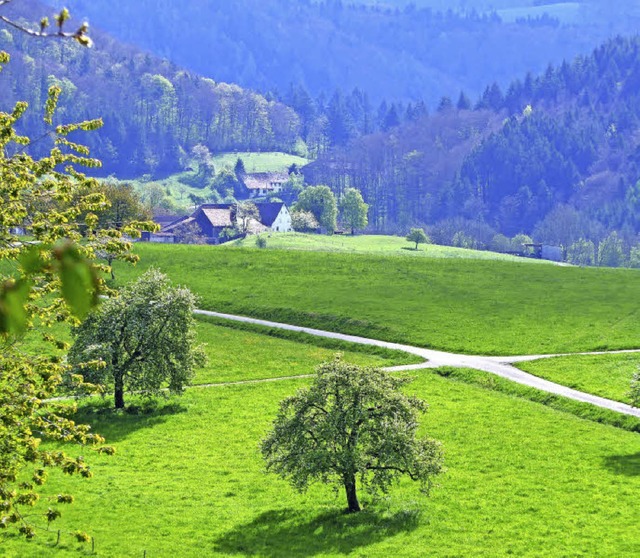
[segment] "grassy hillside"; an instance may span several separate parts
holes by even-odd
[[[640,338],[640,328],[635,301],[640,295],[640,275],[634,270],[588,269],[508,262],[434,258],[415,258],[320,252],[226,248],[219,247],[139,244],[136,249],[143,259],[136,268],[118,266],[117,275],[122,282],[152,266],[159,267],[176,281],[188,285],[200,296],[200,307],[313,326],[459,352],[503,354],[566,352],[636,347]]]
[[[415,244],[406,241],[404,237],[380,235],[361,235],[357,236],[343,235],[318,235],[295,233],[270,233],[261,235],[267,240],[267,249],[290,250],[322,251],[399,256],[444,258],[481,259],[534,263],[550,263],[541,260],[525,259],[510,255],[487,251],[471,250],[447,246],[431,245],[419,245],[418,250],[414,250]],[[224,244],[228,247],[255,247],[255,236],[250,237]]]
[[[216,169],[224,167],[234,168],[238,158],[243,160],[247,173],[286,171],[293,164],[300,166],[307,164],[309,160],[305,158],[287,153],[273,152],[234,152],[232,153],[222,153],[213,156],[213,162]]]
[[[537,376],[583,391],[604,397],[628,403],[630,402],[629,393],[631,378],[640,366],[640,354],[616,354],[614,355],[572,356],[545,359],[532,362],[518,363],[518,367]]]
[[[278,401],[307,383],[299,380],[189,391],[181,400],[152,415],[88,413],[94,426],[118,446],[115,457],[91,456],[95,477],[88,481],[54,477],[46,487],[47,495],[70,490],[78,497],[54,528],[63,530],[60,545],[55,546],[56,531],[44,532],[31,544],[12,538],[3,543],[3,557],[77,557],[77,544],[65,533],[80,526],[94,535],[97,554],[104,557],[172,555],[177,558],[212,556],[308,557],[312,556],[423,557],[478,556],[631,556],[637,554],[640,542],[637,530],[637,494],[640,487],[637,435],[586,421],[538,405],[424,373],[408,389],[430,402],[430,410],[423,423],[423,432],[444,441],[448,470],[428,500],[407,480],[387,498],[358,515],[343,515],[343,494],[334,495],[329,487],[314,487],[305,495],[295,494],[286,483],[265,474],[256,446],[275,416]]]
[[[177,209],[186,213],[192,210],[194,203],[190,195],[205,199],[211,195],[211,191],[207,188],[202,188],[193,186],[194,171],[185,171],[167,176],[161,179],[147,180],[127,180],[126,182],[132,184],[144,200],[148,197],[149,191],[157,187],[161,188],[163,193]],[[219,171],[225,167],[233,169],[238,159],[242,159],[245,165],[245,169],[248,173],[261,172],[272,172],[285,171],[293,164],[302,166],[309,162],[306,158],[279,152],[234,152],[215,154],[212,158],[215,169]]]

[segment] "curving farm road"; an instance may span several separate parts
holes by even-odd
[[[471,368],[494,374],[518,383],[578,401],[588,403],[624,414],[640,417],[640,408],[575,390],[535,376],[518,369],[512,363],[555,357],[565,355],[532,355],[505,357],[491,357],[456,354],[344,334],[241,316],[203,310],[196,310],[196,314],[259,325],[274,328],[300,332],[316,336],[334,339],[352,343],[381,347],[401,351],[419,356],[425,359],[425,363],[388,368],[389,371],[415,370],[447,366],[462,368]],[[619,353],[640,352],[640,350],[629,350],[627,351],[613,351]],[[581,354],[611,354],[602,352],[580,353]]]

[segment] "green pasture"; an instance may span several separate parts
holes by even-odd
[[[640,354],[629,353],[622,354],[566,356],[529,362],[517,363],[517,367],[532,374],[567,386],[582,391],[626,403],[630,403],[629,393],[630,383],[634,373],[639,372],[640,362]]]
[[[3,557],[68,557],[89,554],[91,545],[79,546],[68,533],[80,527],[94,537],[96,555],[106,557],[166,556],[181,557],[222,556],[302,557],[319,556],[404,557],[501,556],[634,556],[640,552],[640,539],[637,528],[637,495],[640,488],[640,458],[637,434],[590,422],[523,400],[424,372],[407,389],[430,402],[430,411],[423,420],[422,431],[444,442],[448,471],[427,499],[406,479],[385,499],[374,503],[365,497],[366,512],[345,516],[343,495],[323,486],[315,486],[305,495],[297,495],[286,483],[264,473],[257,446],[276,414],[278,401],[306,384],[309,380],[292,380],[191,390],[150,414],[114,414],[92,401],[83,415],[119,449],[115,457],[89,455],[96,475],[91,481],[52,475],[44,496],[67,492],[75,493],[76,501],[49,532],[42,531],[32,543],[12,536],[1,544]],[[60,545],[55,545],[58,528],[62,531]]]
[[[298,156],[286,153],[276,152],[228,152],[230,153],[213,154],[213,160],[216,170],[226,167],[233,168],[240,157],[243,160],[246,172],[250,173],[286,171],[291,165],[295,164],[299,166],[303,166],[309,163],[308,159]]]
[[[135,247],[142,259],[136,267],[118,265],[116,272],[120,281],[130,280],[150,266],[157,266],[176,282],[187,285],[198,294],[202,308],[240,314],[457,352],[481,354],[523,354],[556,353],[634,348],[640,345],[640,323],[636,301],[640,299],[640,274],[633,270],[564,267],[513,262],[436,258],[416,258],[324,252],[195,246],[139,244]]]
[[[203,344],[209,361],[205,367],[197,371],[192,384],[203,384],[245,381],[311,374],[317,365],[332,358],[338,352],[342,353],[344,360],[361,365],[384,367],[421,362],[420,358],[405,353],[390,351],[377,351],[372,347],[326,342],[322,339],[309,336],[294,336],[290,339],[283,339],[258,333],[262,330],[249,331],[217,325],[198,319],[197,329],[198,341]]]
[[[426,245],[422,244],[415,250],[415,243],[407,242],[404,237],[379,235],[324,235],[293,233],[273,233],[259,235],[267,239],[266,249],[289,250],[322,251],[361,254],[371,254],[397,256],[441,258],[482,259],[525,262],[530,263],[551,263],[546,261],[533,259],[521,258],[515,256],[488,251],[483,251],[430,244]],[[249,236],[244,239],[233,241],[223,245],[227,247],[255,247],[256,236]]]

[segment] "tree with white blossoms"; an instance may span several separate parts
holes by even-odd
[[[68,357],[75,373],[83,376],[84,380],[91,383],[107,386],[113,391],[115,408],[120,409],[125,407],[124,393],[134,391],[146,395],[157,395],[166,387],[173,393],[181,393],[192,377],[195,369],[205,363],[205,353],[196,343],[195,322],[195,297],[188,288],[172,286],[168,278],[157,270],[151,269],[133,283],[123,288],[118,295],[103,301],[74,332],[75,340]]]
[[[261,450],[268,470],[287,480],[299,491],[304,491],[311,482],[315,481],[344,487],[349,512],[361,511],[357,493],[357,481],[373,493],[387,493],[394,482],[404,475],[419,483],[424,492],[428,492],[435,476],[443,472],[443,453],[441,443],[428,437],[417,438],[418,415],[427,410],[425,401],[404,394],[401,390],[411,379],[395,377],[379,369],[347,364],[338,357],[333,361],[319,365],[312,385],[283,400],[271,431],[261,443]]]

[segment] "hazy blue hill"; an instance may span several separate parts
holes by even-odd
[[[130,44],[125,44],[96,29],[90,30],[96,47],[87,50],[70,41],[35,40],[0,23],[0,49],[8,51],[12,58],[0,77],[1,110],[10,111],[17,100],[27,100],[32,108],[19,123],[20,130],[34,137],[42,136],[42,109],[49,85],[58,84],[63,90],[56,122],[70,122],[103,117],[104,128],[81,138],[105,164],[103,172],[127,176],[172,172],[183,167],[185,159],[193,147],[201,142],[214,152],[238,150],[251,151],[291,151],[300,135],[300,121],[295,112],[282,104],[240,87],[203,78]],[[32,24],[45,15],[52,15],[53,10],[33,0],[23,0],[5,6],[2,13]],[[43,152],[47,147],[47,142],[38,142],[33,149]],[[77,17],[68,26],[77,25]]]
[[[598,12],[599,3],[591,6],[574,25],[564,25],[552,17],[506,24],[481,6],[501,8],[525,7],[532,2],[465,2],[465,13],[448,12],[444,14],[412,5],[401,9],[367,7],[344,2],[293,2],[286,0],[217,0],[158,2],[154,0],[71,0],[70,6],[122,39],[139,45],[205,75],[265,91],[286,92],[291,83],[304,86],[314,96],[323,91],[330,94],[338,88],[348,92],[356,86],[366,91],[375,102],[383,99],[425,99],[434,105],[442,95],[457,95],[462,88],[474,98],[487,83],[494,80],[503,85],[527,71],[543,72],[549,62],[559,63],[564,59],[589,51],[611,34],[637,29],[638,18],[625,16],[611,21]],[[435,0],[429,3],[436,7],[446,7]]]

